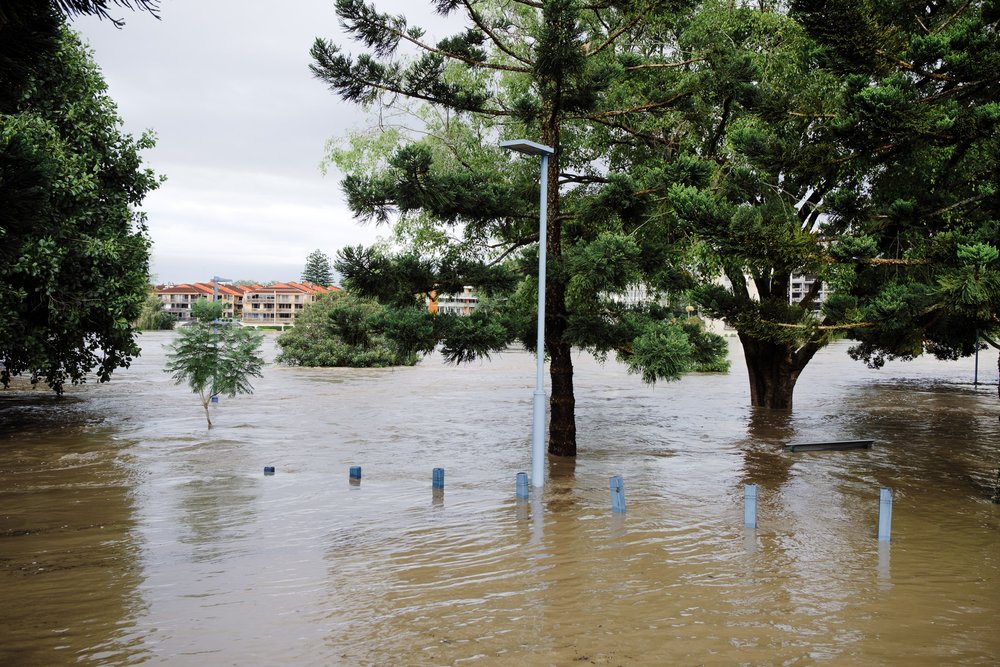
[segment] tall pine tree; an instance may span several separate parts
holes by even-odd
[[[331,262],[329,257],[324,253],[317,249],[312,252],[307,256],[301,279],[306,282],[310,282],[319,285],[328,286],[333,284],[333,275]]]
[[[342,25],[369,50],[354,59],[330,41],[317,40],[312,51],[314,73],[344,99],[368,105],[389,104],[400,97],[430,105],[438,114],[426,129],[430,136],[389,150],[363,168],[350,170],[343,183],[352,209],[360,217],[385,222],[397,215],[431,221],[443,246],[430,256],[412,252],[393,259],[371,249],[347,249],[337,264],[352,288],[385,300],[412,300],[413,295],[470,283],[486,293],[502,292],[511,286],[508,259],[523,278],[514,294],[479,313],[468,325],[450,327],[445,349],[451,358],[462,361],[500,348],[517,338],[530,347],[533,340],[533,268],[537,241],[538,163],[502,154],[496,147],[500,139],[527,137],[552,147],[556,153],[549,161],[547,203],[546,351],[550,360],[551,383],[549,453],[573,457],[577,449],[571,347],[575,345],[601,355],[614,351],[649,379],[672,379],[703,361],[716,362],[722,352],[719,341],[690,326],[686,331],[667,308],[623,306],[609,296],[631,284],[654,282],[654,288],[684,286],[684,270],[673,268],[678,258],[669,238],[654,225],[643,227],[643,203],[627,197],[617,182],[626,175],[615,174],[587,142],[594,127],[621,128],[630,118],[669,108],[685,98],[684,92],[668,85],[646,90],[647,98],[616,94],[613,81],[642,77],[630,43],[649,16],[683,13],[683,4],[646,1],[585,4],[576,0],[514,1],[440,0],[433,5],[443,14],[461,11],[467,20],[467,30],[433,44],[424,40],[424,31],[359,0],[337,0]],[[412,57],[398,55],[403,43]]]

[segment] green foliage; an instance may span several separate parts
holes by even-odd
[[[676,380],[685,372],[691,370],[693,363],[690,341],[684,331],[668,322],[657,322],[633,340],[632,354],[623,358],[630,372],[641,374],[644,382],[653,383],[658,380]]]
[[[312,252],[307,256],[305,266],[301,277],[302,281],[312,283],[323,286],[329,286],[333,284],[333,276],[331,262],[328,256],[317,249]]]
[[[307,305],[296,320],[296,326],[278,337],[277,342],[281,349],[276,361],[295,366],[328,367],[381,367],[414,365],[418,360],[418,353],[430,351],[436,343],[434,321],[426,311],[415,306],[390,311],[373,299],[360,298],[344,291],[321,295],[314,303]]]
[[[35,382],[42,380],[58,393],[66,382],[81,383],[94,371],[100,381],[107,381],[116,368],[126,367],[139,352],[132,328],[147,296],[149,240],[143,215],[134,210],[160,181],[142,165],[139,152],[153,145],[150,135],[135,139],[126,134],[98,70],[76,36],[65,29],[59,33],[57,50],[41,54],[26,71],[26,82],[12,107],[0,116],[0,275],[0,379],[6,387],[12,376],[27,375]]]
[[[174,328],[175,320],[171,315],[163,310],[163,304],[154,291],[150,290],[149,294],[143,304],[139,317],[136,321],[135,328],[143,331],[156,330],[170,330]]]
[[[198,322],[208,324],[221,319],[224,311],[224,304],[219,301],[210,301],[206,297],[202,297],[191,303],[191,317]]]
[[[261,377],[261,371],[264,361],[260,354],[262,335],[252,330],[233,324],[219,324],[207,319],[214,311],[215,304],[202,300],[206,306],[199,306],[199,316],[191,326],[179,329],[177,339],[169,346],[168,361],[164,371],[171,374],[177,384],[186,383],[200,398],[209,429],[212,425],[209,410],[209,404],[213,396],[225,395],[231,397],[241,394],[251,394],[253,390],[250,380],[255,377]]]

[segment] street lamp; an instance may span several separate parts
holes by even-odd
[[[218,282],[231,282],[232,279],[215,276],[213,278],[213,302],[218,300]]]
[[[538,314],[536,356],[536,386],[533,396],[532,460],[532,485],[540,489],[544,483],[544,477],[546,397],[544,389],[544,330],[545,308],[547,215],[547,182],[548,158],[555,153],[554,148],[523,139],[500,142],[500,147],[529,155],[541,156],[540,187],[539,258],[538,281]]]

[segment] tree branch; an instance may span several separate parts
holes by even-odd
[[[601,119],[636,113],[645,113],[669,106],[681,99],[690,95],[690,92],[684,92],[676,95],[670,99],[633,108],[610,111],[595,114],[591,114],[569,117],[576,119],[598,121]]]
[[[499,49],[515,60],[522,63],[530,68],[531,63],[517,54],[504,43],[500,39],[485,23],[482,18],[472,7],[470,0],[462,0],[462,3],[465,7],[470,18],[483,33],[485,33],[496,46]]]
[[[610,34],[606,40],[594,50],[587,53],[587,57],[591,57],[596,55],[615,42],[618,37],[636,25],[659,3],[654,2],[647,6],[645,10],[636,14],[630,21],[623,25],[617,30]]]
[[[683,67],[687,65],[699,62],[704,62],[706,58],[694,58],[689,60],[673,63],[654,63],[625,67],[623,71],[634,71],[646,69],[667,69]]]

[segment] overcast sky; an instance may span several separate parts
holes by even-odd
[[[153,242],[151,269],[156,282],[204,282],[214,277],[261,280],[299,280],[307,254],[318,248],[332,257],[345,244],[370,243],[388,230],[357,223],[346,208],[337,173],[319,174],[326,141],[371,124],[362,110],[342,102],[309,72],[309,49],[315,37],[331,37],[355,54],[361,49],[342,35],[334,10],[334,0],[298,0],[289,4],[266,0],[162,0],[161,19],[115,7],[111,12],[127,20],[124,29],[92,18],[76,18],[72,23],[92,48],[127,130],[135,135],[150,128],[158,135],[156,148],[145,153],[147,164],[168,179],[143,205]],[[440,20],[430,19],[429,1],[375,0],[379,9],[425,18],[413,22],[431,29],[428,38],[437,39],[447,34]]]

